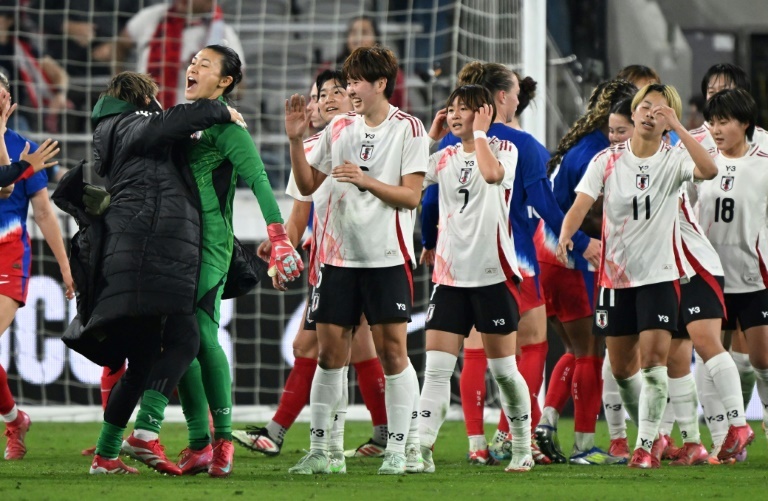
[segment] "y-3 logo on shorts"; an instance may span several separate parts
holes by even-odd
[[[659,321],[666,323],[669,323],[669,316],[663,315],[658,315]]]
[[[690,315],[691,314],[697,314],[701,312],[700,307],[696,306],[693,307],[689,308],[688,307]]]
[[[495,326],[504,326],[505,324],[505,319],[501,318],[503,319],[494,319],[492,320]]]
[[[396,303],[397,309],[401,311],[406,311],[406,304],[402,303]]]

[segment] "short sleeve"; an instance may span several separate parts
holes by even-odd
[[[45,169],[36,173],[25,181],[25,192],[28,198],[32,196],[43,189],[46,189],[48,184],[48,178]]]
[[[539,182],[543,179],[547,179],[546,170],[546,164],[547,160],[544,156],[541,149],[536,144],[535,139],[531,138],[518,145],[518,160],[517,169],[518,175],[522,176],[523,187],[528,187]]]
[[[415,127],[404,127],[405,131],[406,129],[401,160],[401,176],[416,173],[423,173],[428,170],[429,160],[429,139],[420,120],[412,119],[418,122]]]
[[[302,202],[313,202],[312,196],[305,196],[301,194],[296,184],[293,172],[291,172],[287,184],[285,194],[296,200]]]
[[[586,194],[596,200],[602,194],[602,190],[604,186],[605,172],[607,161],[611,154],[606,151],[595,156],[588,165],[586,171],[574,191]]]
[[[682,148],[678,148],[673,151],[679,157],[676,159],[680,172],[680,181],[684,182],[688,181],[695,182],[694,173],[696,166],[688,151]]]
[[[437,165],[441,157],[445,152],[441,150],[429,156],[428,166],[425,177],[423,185],[424,189],[425,188],[431,185],[438,183],[437,174]]]
[[[332,121],[323,131],[318,141],[309,153],[306,155],[308,163],[317,170],[329,176],[331,174],[332,166],[331,144],[332,136],[331,130],[332,131],[334,122]]]
[[[504,169],[504,177],[500,184],[505,188],[512,189],[518,160],[518,151],[514,144],[504,140],[500,145],[496,155],[500,163]]]

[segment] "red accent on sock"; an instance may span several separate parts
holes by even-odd
[[[16,403],[9,389],[7,374],[4,368],[0,364],[0,414],[4,415],[10,413]]]
[[[387,424],[387,417],[385,399],[385,376],[379,359],[376,357],[371,359],[360,362],[354,364],[359,389],[365,405],[371,416],[373,426],[382,426]]]
[[[124,373],[126,369],[126,365],[124,362],[121,368],[113,374],[110,374],[111,370],[109,367],[104,367],[102,372],[100,384],[101,388],[101,399],[102,409],[106,410],[107,403],[112,390]]]
[[[460,392],[465,424],[468,436],[485,435],[483,418],[486,395],[486,386],[485,379],[487,367],[487,359],[484,349],[464,349],[464,360],[460,380]]]
[[[521,346],[521,355],[518,361],[518,367],[519,371],[525,380],[528,386],[531,398],[531,430],[532,434],[541,417],[541,410],[538,401],[538,395],[544,380],[544,369],[548,348],[548,341],[540,343],[532,344]]]
[[[546,395],[545,403],[545,407],[553,407],[558,413],[562,413],[564,407],[571,395],[571,390],[576,358],[572,353],[565,353],[558,361],[552,372]]]
[[[597,417],[600,411],[602,394],[602,361],[600,357],[589,356],[576,358],[572,386],[572,392],[574,405],[575,431],[582,433],[594,433],[595,431]]]
[[[503,409],[501,409],[500,412],[500,418],[499,423],[497,429],[502,432],[507,433],[511,432],[510,431],[510,427],[509,422],[507,418]]]
[[[317,360],[308,358],[297,357],[294,362],[294,365],[284,386],[278,408],[272,420],[286,428],[290,428],[304,407],[309,401],[312,381],[317,367]]]

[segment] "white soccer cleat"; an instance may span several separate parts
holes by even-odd
[[[334,451],[330,453],[329,469],[331,474],[343,474],[347,473],[346,466],[345,457],[343,451]]]
[[[423,473],[435,473],[435,464],[433,458],[433,452],[432,448],[421,446],[421,454],[423,461]]]
[[[407,473],[420,473],[424,472],[425,467],[423,458],[418,445],[414,444],[406,445],[406,465],[405,469]]]
[[[513,454],[512,458],[509,464],[505,469],[506,472],[528,472],[534,467],[535,463],[533,459],[531,454],[522,455],[522,456]]]
[[[384,457],[383,465],[378,470],[378,475],[404,475],[406,472],[406,458],[405,454],[386,451]]]
[[[331,473],[330,468],[330,458],[326,452],[318,450],[309,451],[295,466],[289,468],[288,473],[293,474],[311,475],[314,474],[326,474]]]

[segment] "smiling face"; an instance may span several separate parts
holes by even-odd
[[[669,106],[666,98],[659,92],[653,91],[646,94],[642,101],[638,104],[632,114],[635,130],[635,132],[646,138],[657,136],[661,137],[667,128],[666,121],[659,115],[653,115],[652,110],[657,106]]]
[[[448,106],[446,118],[449,130],[457,137],[463,140],[473,139],[473,124],[475,116],[475,111],[466,106],[458,97]]]
[[[743,123],[734,118],[711,117],[713,118],[708,122],[711,134],[716,143],[719,150],[723,152],[729,157],[733,157],[740,156],[739,153],[746,144],[746,131],[750,124]]]
[[[195,55],[187,69],[186,75],[186,79],[185,99],[195,101],[199,99],[215,99],[222,95],[225,89],[232,83],[233,79],[231,76],[221,77],[222,66],[221,61],[222,56],[214,50],[208,49],[203,49]]]
[[[356,113],[362,115],[366,115],[366,112],[370,111],[376,107],[384,97],[384,91],[386,84],[386,78],[381,78],[374,82],[370,82],[360,79],[349,78],[347,88],[347,94]]]
[[[330,123],[333,117],[340,114],[349,112],[353,110],[352,103],[348,96],[346,91],[337,80],[331,79],[323,83],[318,95],[318,106],[319,114],[326,123]]]
[[[630,138],[634,130],[634,124],[623,115],[619,113],[612,113],[609,117],[608,125],[609,133],[609,140],[612,145],[618,144],[623,142]]]

